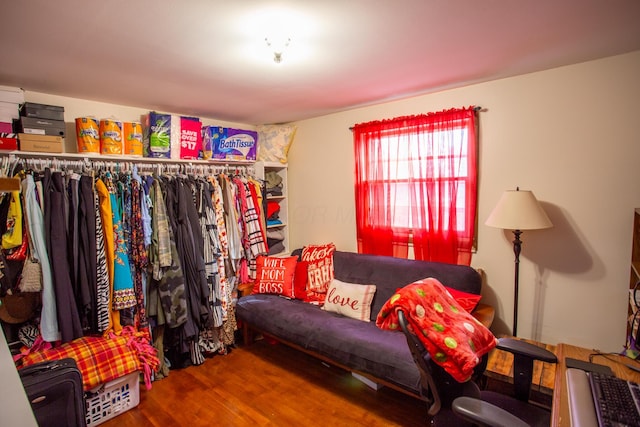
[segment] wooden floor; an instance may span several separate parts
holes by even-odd
[[[327,366],[315,358],[281,344],[271,344],[263,340],[246,347],[241,345],[225,356],[214,356],[202,365],[171,371],[167,378],[154,382],[150,392],[140,387],[140,405],[102,424],[106,427],[157,426],[294,426],[424,426],[426,422],[426,405],[419,400],[387,388],[374,391],[341,369]]]

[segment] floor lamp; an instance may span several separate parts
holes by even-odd
[[[524,230],[531,230],[549,228],[553,226],[550,220],[531,191],[522,191],[517,188],[514,190],[509,190],[504,192],[498,203],[484,224],[489,226],[503,229],[512,230],[514,235],[513,246],[515,257],[514,298],[513,332],[513,336],[517,336],[518,302],[519,272],[519,259],[522,243],[520,236]]]

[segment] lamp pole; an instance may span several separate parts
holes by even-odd
[[[513,246],[515,258],[514,297],[513,336],[517,336],[518,305],[519,277],[519,260],[522,242],[520,239],[523,230],[532,230],[548,228],[554,226],[531,191],[520,191],[517,186],[515,191],[511,190],[505,191],[486,221],[487,225],[505,230],[512,230],[514,235]]]
[[[513,243],[513,247],[515,258],[515,264],[514,287],[514,303],[513,326],[513,336],[517,336],[518,303],[519,277],[519,257],[521,252],[521,248],[522,242],[520,238],[522,231],[520,230],[513,230],[514,238]]]

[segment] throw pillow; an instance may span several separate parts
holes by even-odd
[[[252,293],[255,294],[275,294],[284,296],[290,298],[294,298],[293,277],[295,272],[297,257],[293,256],[287,257],[273,257],[261,255],[256,258],[256,278]]]
[[[402,310],[405,314],[410,328],[424,345],[434,361],[441,366],[455,379],[460,382],[468,381],[476,367],[480,362],[480,357],[497,345],[497,340],[491,332],[458,304],[439,281],[433,278],[426,278],[415,282],[400,289],[384,304],[377,316],[376,325],[382,329],[401,331],[398,321],[398,310]]]
[[[332,243],[324,245],[309,245],[304,247],[301,254],[300,259],[309,263],[308,270],[308,274],[307,295],[305,301],[319,305],[323,305],[330,281],[334,278],[333,255],[336,246]]]
[[[481,295],[472,294],[449,287],[445,286],[445,288],[458,303],[469,313],[473,311],[479,302],[482,297]]]
[[[309,263],[306,261],[298,261],[296,265],[294,279],[294,298],[302,300],[306,300],[306,289],[308,281],[308,269]]]
[[[367,285],[346,283],[333,278],[329,286],[323,307],[323,310],[329,311],[362,321],[370,322],[371,305],[376,289],[376,285]]]
[[[287,163],[288,159],[288,152],[294,138],[297,129],[295,125],[262,125],[257,127],[258,139],[258,149],[257,160],[261,161]]]

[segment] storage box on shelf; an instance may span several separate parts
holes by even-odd
[[[264,180],[266,184],[266,205],[265,214],[267,231],[267,241],[269,248],[269,255],[288,254],[290,251],[289,246],[288,223],[287,176],[288,166],[285,164],[274,162],[256,162],[256,173],[259,178]]]
[[[629,296],[627,329],[628,347],[634,350],[640,350],[638,342],[639,337],[638,334],[640,319],[638,313],[638,309],[640,302],[640,209],[636,208],[634,212],[632,236],[632,247],[630,271]]]
[[[64,138],[60,136],[42,135],[27,134],[21,133],[18,135],[20,151],[54,153],[63,153],[64,149]]]

